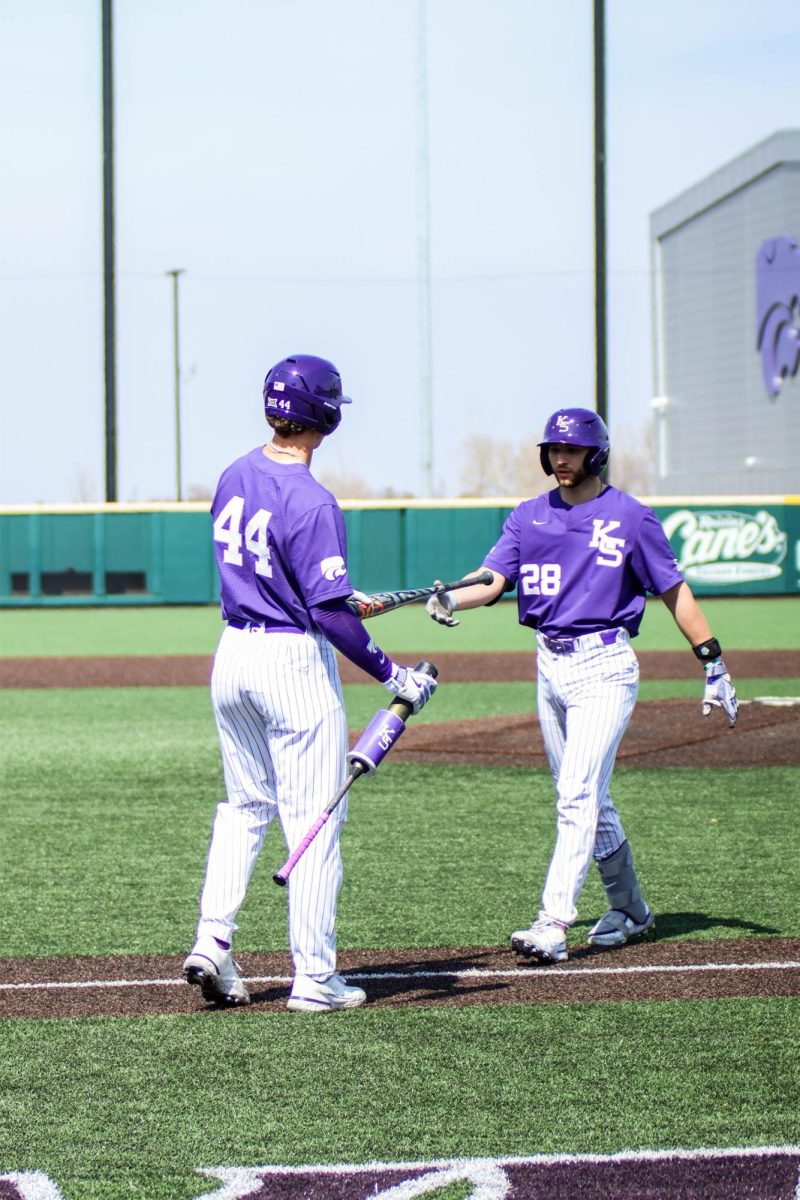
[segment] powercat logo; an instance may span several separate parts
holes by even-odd
[[[688,582],[725,585],[769,580],[780,577],[787,552],[787,534],[781,529],[775,516],[764,510],[748,513],[726,510],[707,510],[699,512],[680,508],[662,519],[662,524],[676,553],[677,563]]]
[[[758,249],[756,265],[757,348],[761,353],[763,378],[769,397],[777,397],[787,377],[796,375],[800,366],[800,247],[795,239],[785,236],[768,239]]]
[[[768,1146],[752,1148],[696,1149],[622,1151],[614,1154],[541,1154],[528,1157],[455,1159],[414,1163],[378,1163],[325,1166],[197,1167],[196,1172],[213,1184],[197,1200],[431,1200],[437,1200],[446,1189],[477,1200],[532,1200],[543,1197],[677,1195],[725,1196],[726,1200],[746,1200],[756,1195],[762,1200],[788,1200],[797,1196],[800,1183],[800,1146]],[[0,1197],[12,1200],[70,1200],[49,1177],[38,1172],[0,1175]]]
[[[340,555],[327,557],[320,562],[320,569],[323,576],[330,581],[334,581],[338,578],[345,575],[346,571],[344,560]]]

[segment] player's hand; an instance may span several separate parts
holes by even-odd
[[[708,716],[713,707],[721,707],[727,717],[731,728],[735,727],[738,711],[738,702],[735,690],[722,658],[720,657],[711,662],[703,665],[706,678],[702,709],[703,716]]]
[[[448,627],[453,627],[459,625],[460,621],[452,616],[453,612],[457,606],[457,600],[453,593],[444,591],[430,597],[426,605],[426,610],[433,620]],[[442,582],[436,579],[433,586],[439,586]]]
[[[399,666],[393,663],[392,674],[384,685],[398,699],[402,700],[411,705],[412,712],[415,716],[431,697],[437,686],[437,680],[433,676],[409,667]]]

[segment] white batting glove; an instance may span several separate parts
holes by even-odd
[[[392,674],[389,679],[385,681],[384,685],[396,698],[404,701],[411,705],[412,712],[415,716],[428,701],[437,687],[437,679],[432,676],[409,667],[399,666],[393,663]]]
[[[735,727],[738,711],[738,702],[732,682],[722,657],[704,665],[706,678],[702,709],[702,715],[707,717],[713,707],[720,707],[725,712],[731,728]]]
[[[453,592],[445,591],[430,597],[426,604],[426,610],[433,620],[448,627],[457,626],[460,622],[451,615],[458,606],[456,597]],[[434,586],[438,586],[442,582],[435,579]]]

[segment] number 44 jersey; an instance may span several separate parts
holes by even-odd
[[[212,505],[215,554],[220,578],[222,616],[282,629],[314,630],[308,607],[326,600],[349,596],[353,591],[346,569],[346,533],[343,515],[333,495],[313,478],[305,463],[272,463],[258,447],[231,464],[222,474]]]
[[[635,637],[643,616],[646,592],[659,595],[680,583],[683,578],[663,528],[653,510],[610,485],[594,500],[572,506],[563,501],[557,488],[520,504],[507,518],[500,537],[486,557],[483,565],[505,576],[509,583],[518,585],[519,621],[551,637],[575,635],[621,626]]]

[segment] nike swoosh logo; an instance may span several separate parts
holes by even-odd
[[[532,521],[533,526],[534,525],[544,525],[548,523],[545,519],[545,521],[541,521],[534,519]]]

